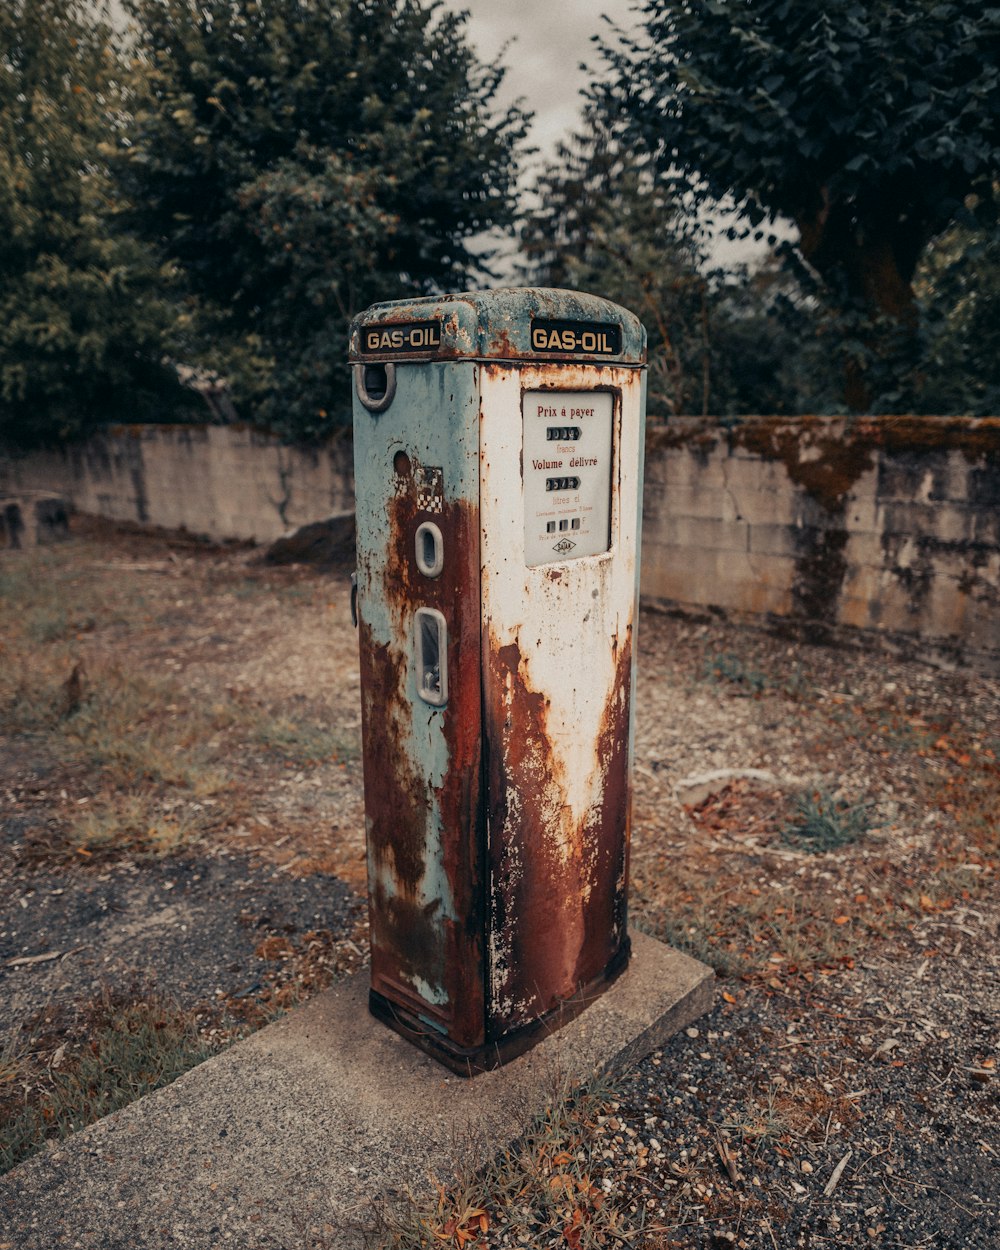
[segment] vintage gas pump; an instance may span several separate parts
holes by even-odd
[[[626,966],[633,664],[643,449],[645,332],[631,312],[597,297],[559,290],[512,289],[375,305],[352,324],[357,529],[357,579],[371,944],[371,1012],[457,1072],[465,1074],[503,1063],[580,1009]]]

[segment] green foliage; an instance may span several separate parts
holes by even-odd
[[[915,409],[932,413],[968,412],[977,415],[993,415],[1000,411],[1000,203],[994,197],[979,205],[981,221],[970,225],[957,225],[934,240],[921,264],[915,285],[923,316],[925,344],[915,385]]]
[[[176,261],[200,310],[201,327],[219,346],[218,362],[231,376],[238,406],[247,414],[297,438],[318,437],[346,413],[346,331],[350,315],[374,301],[464,286],[483,268],[470,240],[493,226],[509,227],[514,211],[515,154],[527,122],[518,108],[498,113],[493,103],[503,70],[482,67],[464,37],[464,16],[410,0],[127,0],[133,21],[133,115],[122,148],[122,179],[137,207],[132,221],[166,261]]]
[[[170,272],[159,268],[148,250],[118,229],[118,206],[110,193],[102,147],[116,125],[120,103],[116,61],[109,49],[110,30],[89,6],[74,0],[15,0],[0,9],[0,437],[27,445],[77,435],[97,422],[139,410],[154,416],[182,400],[175,378],[160,362],[171,313],[164,294],[169,288]]]
[[[788,310],[797,329],[807,315],[790,281],[774,271],[710,273],[698,223],[671,186],[654,178],[647,158],[623,150],[613,137],[613,128],[596,107],[587,114],[587,132],[564,145],[534,186],[539,207],[527,217],[521,234],[531,282],[599,293],[634,310],[647,327],[649,359],[648,407],[652,417],[782,411],[791,389],[781,373],[791,352]]]
[[[1000,162],[1000,9],[971,0],[924,0],[902,7],[891,1],[830,0],[819,8],[783,0],[690,0],[679,6],[664,0],[645,0],[643,36],[606,53],[614,72],[605,105],[624,118],[626,141],[652,152],[661,176],[680,179],[703,202],[734,196],[750,228],[762,235],[765,222],[788,217],[798,226],[800,255],[821,278],[837,315],[855,318],[858,341],[850,345],[850,326],[839,331],[848,359],[846,395],[851,406],[864,406],[885,381],[867,375],[887,359],[898,374],[911,365],[918,315],[911,282],[925,246],[960,216],[970,193],[987,194]]]
[[[748,664],[738,655],[732,652],[719,652],[705,657],[703,668],[704,679],[713,682],[727,682],[742,688],[752,695],[758,695],[764,692],[771,684],[766,674],[752,665]]]
[[[651,414],[666,415],[705,410],[708,403],[707,282],[698,270],[701,258],[690,220],[681,215],[662,188],[654,184],[641,164],[620,153],[597,112],[590,113],[588,132],[559,147],[556,159],[543,172],[534,189],[539,208],[527,218],[522,231],[522,247],[530,267],[530,279],[538,284],[595,292],[629,307],[644,321],[649,337],[649,407]]]
[[[870,829],[867,806],[862,804],[853,804],[824,792],[806,791],[794,799],[794,818],[782,835],[786,842],[803,850],[818,853],[834,850],[856,841]]]

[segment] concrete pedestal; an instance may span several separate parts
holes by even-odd
[[[368,977],[363,971],[173,1083],[24,1163],[0,1181],[0,1241],[24,1250],[130,1250],[289,1249],[308,1243],[309,1229],[326,1229],[339,1250],[361,1246],[375,1207],[407,1191],[433,1193],[434,1174],[446,1181],[456,1160],[484,1160],[521,1134],[562,1083],[633,1064],[710,1008],[714,976],[709,968],[641,934],[633,934],[634,955],[628,970],[581,1015],[509,1065],[469,1080],[456,1077],[372,1018],[367,1011]]]

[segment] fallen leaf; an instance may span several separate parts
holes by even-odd
[[[849,923],[851,918],[846,915],[841,915],[833,918],[833,924],[840,926]]]
[[[575,1208],[569,1221],[563,1228],[563,1239],[571,1250],[581,1250],[581,1232],[584,1219],[583,1215],[579,1208]]]
[[[736,998],[732,995],[726,991],[723,991],[722,996],[724,1001],[730,1004],[736,1004]]]

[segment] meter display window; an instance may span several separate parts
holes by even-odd
[[[611,392],[575,392],[527,391],[522,398],[525,525],[525,563],[529,568],[600,554],[610,549],[611,494],[614,398]]]

